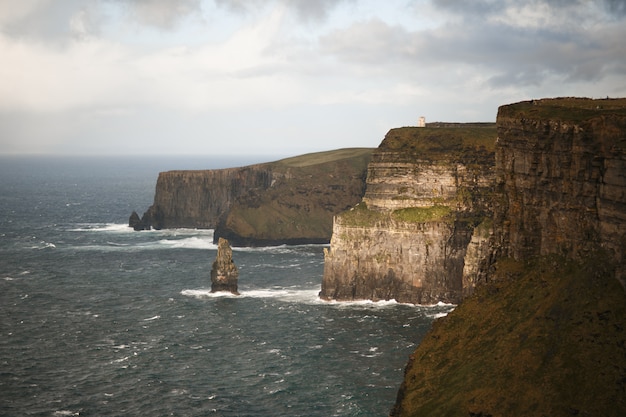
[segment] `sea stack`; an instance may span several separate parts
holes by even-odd
[[[232,258],[232,250],[228,240],[223,238],[219,238],[217,254],[215,261],[213,263],[211,273],[211,292],[216,292],[225,291],[230,292],[236,295],[239,295],[237,286],[239,272]]]

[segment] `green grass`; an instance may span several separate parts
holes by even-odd
[[[443,205],[435,205],[431,207],[422,207],[408,208],[396,210],[392,213],[392,218],[397,221],[413,223],[420,223],[443,220],[447,218],[451,212],[451,208]]]
[[[345,211],[338,215],[341,223],[347,226],[358,227],[371,227],[380,222],[388,221],[389,217],[388,213],[368,209],[367,205],[365,203],[361,202],[354,207]]]
[[[402,416],[466,416],[470,415],[515,416],[544,415],[548,416],[589,415],[617,416],[626,415],[625,383],[626,379],[626,293],[614,276],[614,272],[601,254],[593,254],[582,264],[554,256],[541,258],[527,265],[507,259],[498,261],[495,280],[480,287],[445,318],[437,321],[412,356],[413,360],[406,373]]]
[[[309,166],[324,164],[340,160],[347,159],[369,157],[374,149],[372,148],[345,148],[342,149],[306,154],[283,159],[275,162],[276,165],[282,165],[290,167],[311,167]]]
[[[545,99],[525,101],[499,107],[498,118],[506,117],[509,118],[526,118],[535,119],[569,121],[575,123],[580,123],[598,117],[605,115],[617,115],[626,116],[626,98],[612,99],[597,99],[566,97],[561,98]]]
[[[397,222],[416,223],[423,223],[437,221],[446,221],[452,219],[450,215],[453,211],[450,207],[442,205],[436,205],[429,207],[422,207],[406,208],[387,212],[368,209],[365,203],[360,203],[353,208],[344,212],[339,215],[339,220],[344,226],[361,227],[372,227],[378,224],[393,221]]]
[[[466,125],[462,124],[458,127],[452,127],[448,126],[419,128],[415,127],[405,127],[390,130],[374,155],[374,161],[381,158],[388,162],[394,160],[408,162],[422,160],[422,161],[458,163],[464,164],[470,168],[480,168],[494,164],[495,141],[497,136],[495,124],[491,123]]]

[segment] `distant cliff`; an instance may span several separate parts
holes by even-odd
[[[459,302],[464,292],[471,292],[478,268],[467,268],[464,280],[464,268],[467,249],[473,239],[487,239],[489,235],[475,233],[476,228],[491,217],[494,180],[494,147],[496,136],[495,124],[437,124],[422,128],[408,128],[391,129],[375,152],[368,167],[365,196],[359,205],[335,217],[331,246],[325,253],[325,266],[320,297],[328,299],[346,300],[357,299],[395,299],[401,302],[432,304],[440,301]]]
[[[146,228],[215,228],[215,240],[224,237],[234,246],[312,243],[326,243],[330,240],[333,215],[357,203],[363,197],[366,171],[372,149],[356,148],[309,154],[268,163],[228,169],[189,171],[172,171],[160,173],[157,181],[154,202],[141,218],[134,212],[128,223],[138,230]]]
[[[496,186],[494,198],[493,233],[477,257],[483,264],[481,278],[484,282],[448,316],[438,321],[411,356],[392,416],[574,416],[626,416],[626,293],[624,285],[626,238],[626,99],[604,100],[562,98],[529,101],[500,107],[497,120],[498,140],[496,147]]]

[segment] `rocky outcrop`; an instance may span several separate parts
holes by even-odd
[[[358,299],[395,299],[400,302],[431,304],[441,301],[455,303],[460,300],[464,292],[464,285],[474,285],[474,280],[463,280],[464,259],[475,228],[491,215],[491,197],[494,181],[494,161],[495,125],[490,124],[463,125],[392,129],[375,152],[369,165],[365,195],[359,205],[335,217],[330,249],[325,251],[324,274],[320,296],[325,299],[347,300]]]
[[[134,215],[130,220],[136,230],[155,228],[215,228],[215,241],[224,236],[235,246],[253,246],[307,243],[328,243],[331,235],[333,215],[357,203],[363,196],[367,164],[371,155],[371,149],[356,148],[309,154],[274,162],[243,167],[214,170],[160,172],[157,182],[154,203],[138,222]]]
[[[229,292],[239,296],[238,287],[238,279],[239,273],[232,257],[232,249],[227,239],[219,238],[216,258],[212,265],[211,274],[211,292]]]
[[[624,288],[624,256],[626,224],[626,99],[604,100],[562,98],[529,101],[500,107],[497,118],[498,140],[496,147],[496,189],[492,230],[483,230],[485,238],[469,249],[478,267],[467,270],[467,278],[483,283],[448,316],[438,320],[411,357],[391,415],[396,417],[429,415],[512,416],[545,415],[558,416],[583,415],[626,416],[626,292]]]

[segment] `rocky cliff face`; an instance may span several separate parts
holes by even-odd
[[[320,296],[327,299],[349,300],[354,299],[395,299],[401,302],[431,304],[439,301],[458,302],[464,293],[464,285],[473,285],[473,280],[463,279],[464,259],[475,228],[491,215],[490,196],[493,190],[493,145],[495,141],[495,125],[460,125],[451,127],[404,128],[391,130],[373,155],[368,170],[365,196],[358,206],[335,217],[330,249],[325,252],[324,274]]]
[[[214,170],[182,171],[172,171],[160,173],[157,182],[154,203],[151,209],[156,219],[155,225],[160,228],[215,228],[221,215],[226,212],[237,199],[243,196],[262,192],[271,186],[274,177],[273,173],[269,166],[261,164],[245,167]]]
[[[521,260],[526,260],[538,255],[559,254],[572,259],[584,259],[590,252],[600,247],[610,252],[611,256],[623,267],[617,270],[621,277],[626,265],[626,146],[626,110],[619,108],[619,100],[562,99],[558,100],[538,100],[500,107],[498,115],[498,135],[500,139],[496,153],[498,186],[501,191],[500,209],[496,213],[496,234],[502,250],[501,255]]]
[[[498,141],[496,147],[496,194],[494,198],[493,232],[484,230],[491,238],[468,249],[478,261],[471,274],[481,285],[448,316],[437,321],[410,359],[392,416],[468,415],[472,416],[587,415],[621,416],[626,414],[626,293],[624,287],[624,258],[626,221],[626,99],[596,100],[563,98],[519,103],[501,107],[498,113]]]
[[[215,241],[224,236],[235,246],[264,245],[291,243],[327,243],[330,239],[333,215],[357,203],[363,196],[367,163],[371,155],[371,149],[357,148],[309,154],[269,163],[229,169],[190,171],[173,171],[160,173],[157,182],[154,203],[141,218],[134,212],[129,219],[129,225],[138,230],[153,228],[215,228]]]

